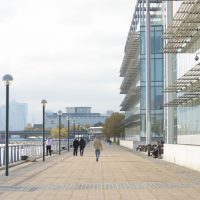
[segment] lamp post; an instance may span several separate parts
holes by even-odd
[[[79,129],[80,125],[78,123],[78,141],[79,139]]]
[[[74,121],[74,140],[75,138],[75,119]]]
[[[62,112],[60,109],[57,114],[58,114],[59,120],[59,156],[61,153],[61,120]]]
[[[7,74],[3,76],[3,79],[2,79],[6,86],[6,123],[5,140],[5,175],[8,176],[9,174],[9,168],[8,170],[9,166],[9,87],[12,81],[13,81],[13,77],[11,75]]]
[[[70,128],[70,121],[68,116],[68,152],[69,150],[69,140]]]
[[[41,102],[43,109],[43,127],[42,131],[43,141],[43,163],[45,160],[45,106],[47,103],[47,101],[43,99]]]

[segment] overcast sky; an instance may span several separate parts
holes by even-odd
[[[135,5],[135,0],[0,0],[0,73],[1,77],[5,74],[9,73],[13,76],[14,80],[10,88],[10,99],[15,99],[17,102],[28,103],[29,115],[29,122],[37,123],[42,122],[41,115],[42,108],[40,103],[42,99],[48,100],[47,109],[56,112],[59,110],[65,111],[65,107],[70,106],[91,106],[93,112],[97,112],[104,113],[108,110],[119,111],[123,95],[119,95],[119,90],[122,80],[119,76],[119,72],[123,57],[125,44],[133,13]],[[0,86],[0,105],[3,105],[5,101],[5,88],[2,83]]]

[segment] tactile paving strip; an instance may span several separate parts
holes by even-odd
[[[125,183],[97,183],[69,184],[58,184],[38,185],[30,185],[10,186],[0,186],[0,191],[25,191],[29,192],[45,190],[56,190],[60,191],[65,190],[125,190],[130,189],[130,190],[151,189],[166,189],[185,188],[189,188],[200,187],[200,183],[170,183],[156,182],[152,182],[134,183],[129,182]]]

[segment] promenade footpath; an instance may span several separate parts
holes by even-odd
[[[64,152],[60,155],[47,156],[45,163],[41,160],[34,162],[29,162],[9,169],[9,177],[5,177],[5,170],[0,170],[0,200],[76,200],[200,200],[200,173],[189,169],[185,168],[157,159],[150,158],[142,153],[135,153],[131,151],[115,145],[111,145],[103,144],[104,148],[101,154],[99,162],[96,162],[92,143],[88,143],[83,157],[79,156],[75,157],[72,154],[72,149],[68,152]]]

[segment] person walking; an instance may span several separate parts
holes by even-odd
[[[50,156],[51,156],[51,142],[52,142],[50,138],[47,138],[45,144],[46,142],[46,155],[47,157],[49,152]]]
[[[78,149],[79,145],[79,141],[75,138],[73,142],[73,149],[74,147],[73,155],[76,156],[77,156]]]
[[[83,156],[84,149],[86,145],[84,138],[81,137],[79,144],[80,142],[80,156]]]
[[[95,149],[96,161],[98,162],[100,154],[100,151],[104,150],[103,149],[102,143],[101,142],[99,138],[96,138],[93,144],[93,145]]]

